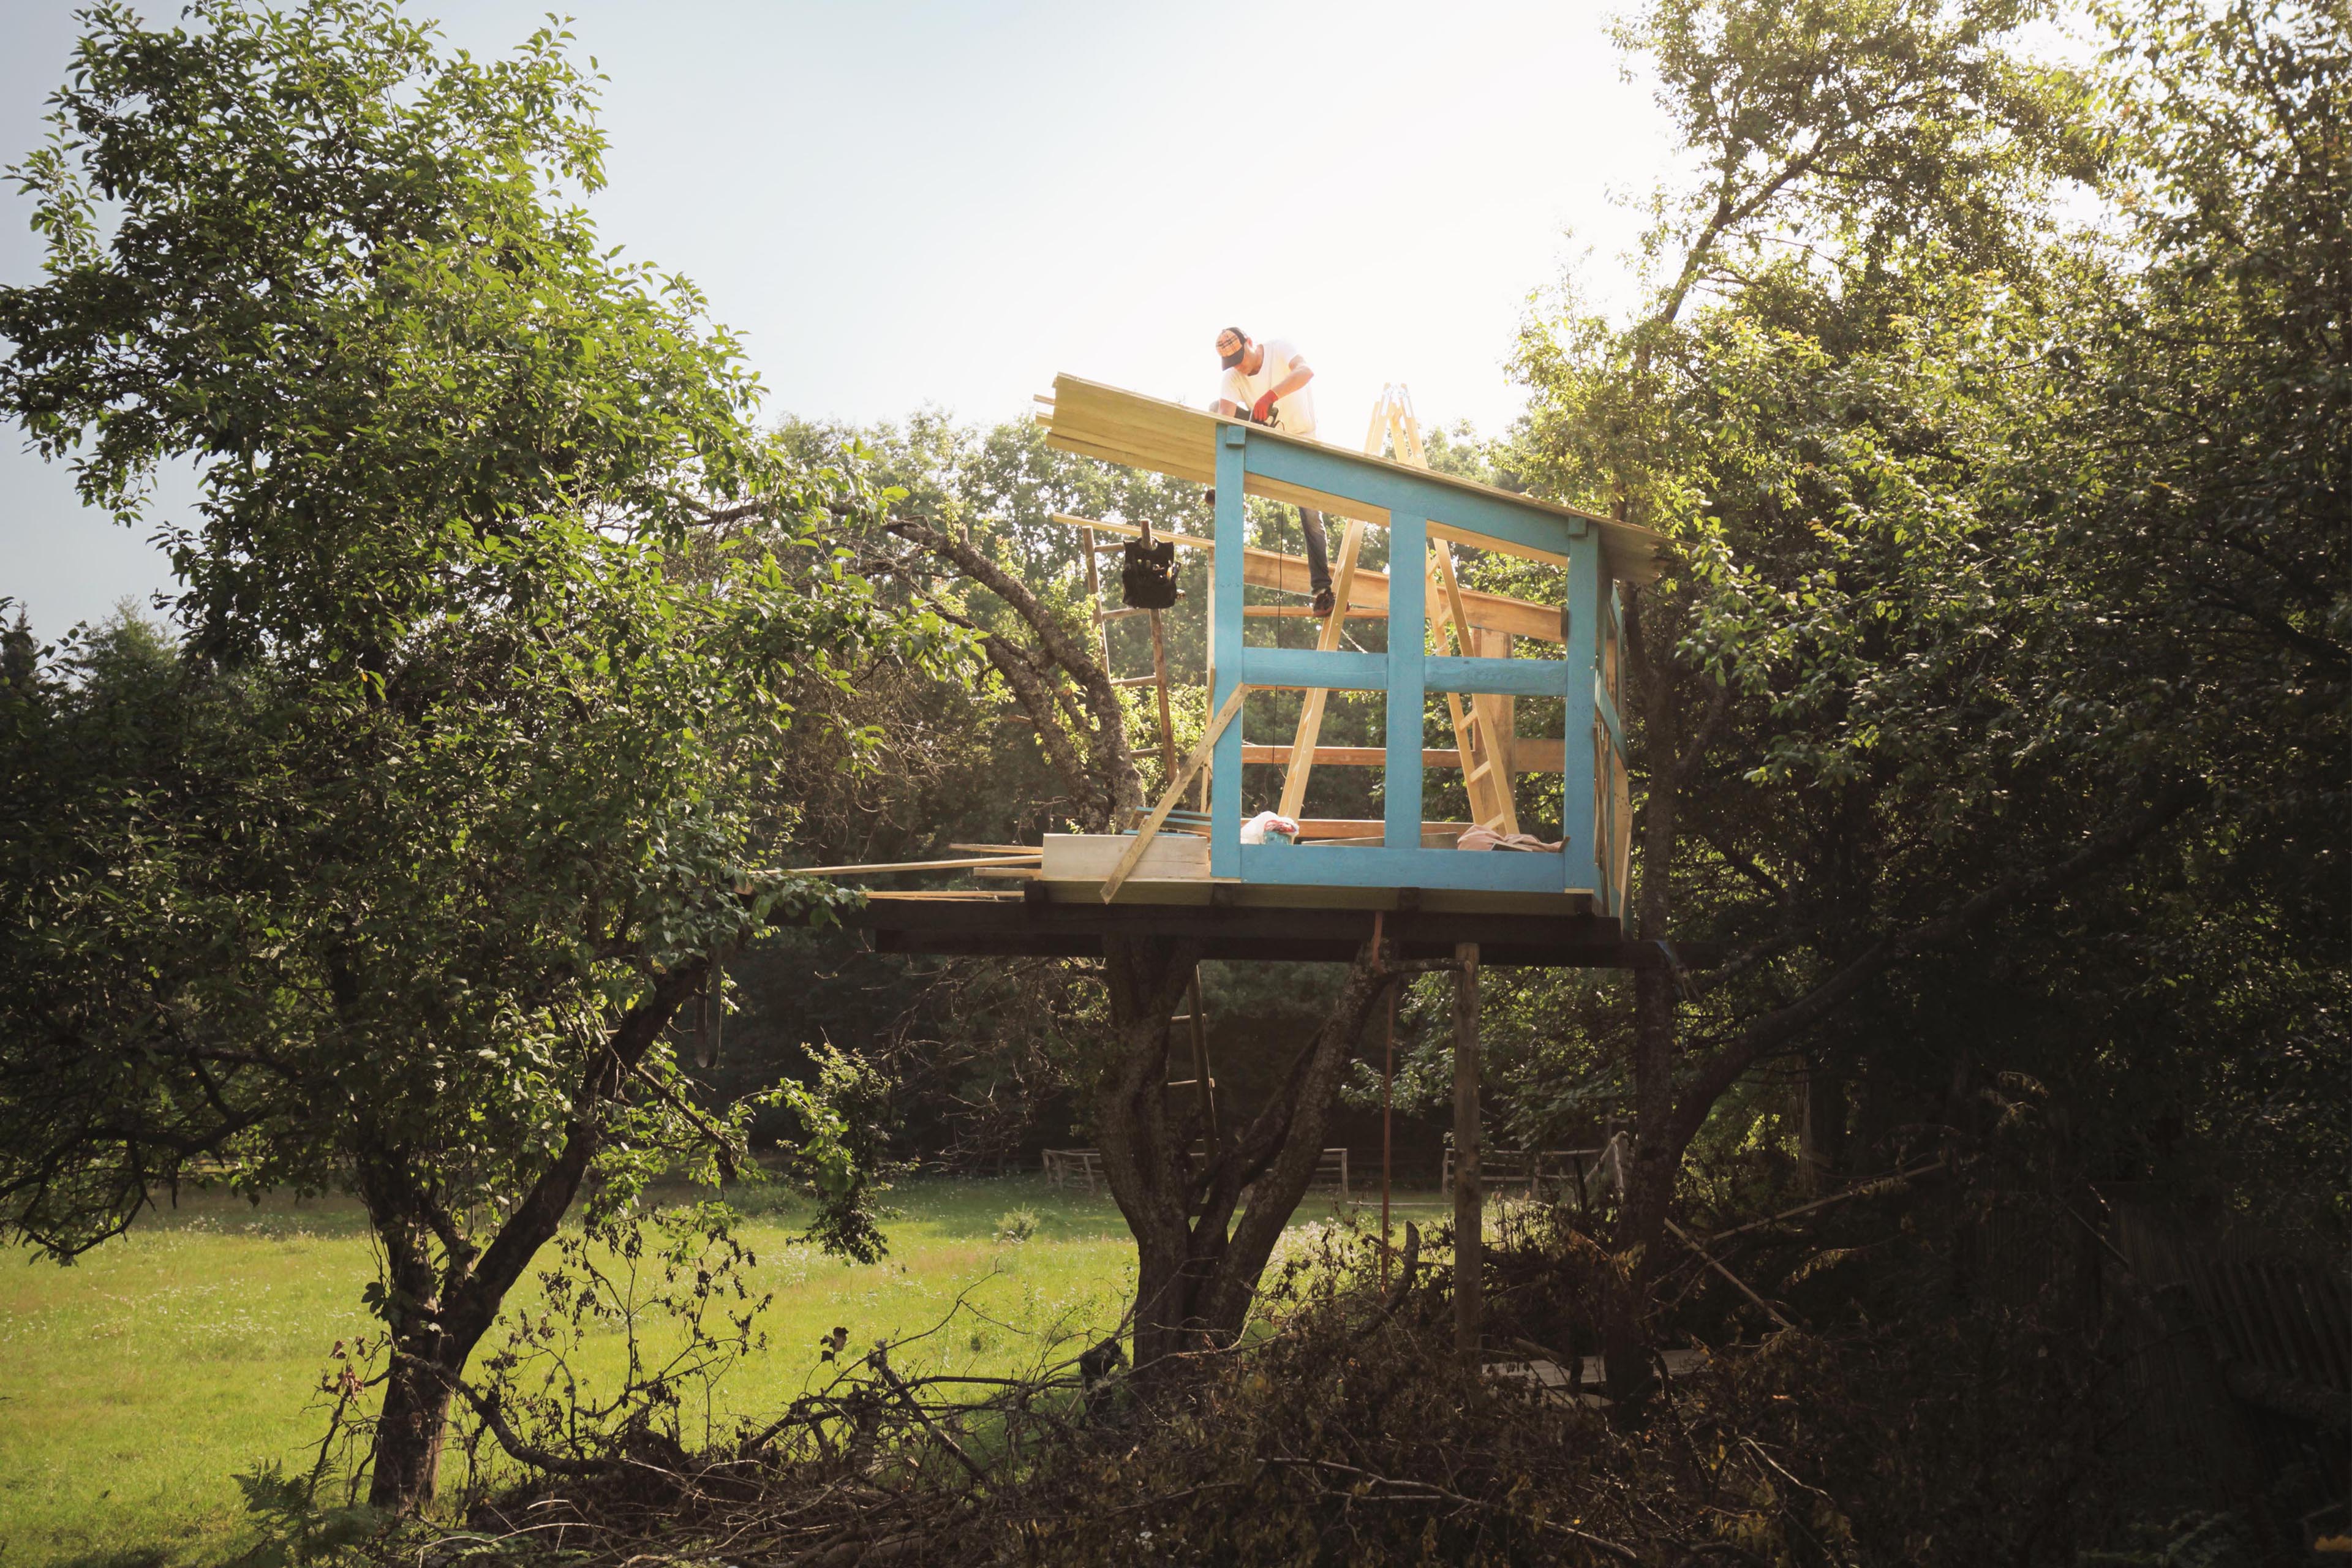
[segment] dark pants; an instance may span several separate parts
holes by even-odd
[[[1330,588],[1331,580],[1328,563],[1327,537],[1319,512],[1301,507],[1299,513],[1306,543],[1311,590],[1318,595]]]

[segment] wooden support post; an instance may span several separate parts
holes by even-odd
[[[1244,657],[1243,557],[1246,542],[1244,501],[1246,433],[1240,426],[1221,426],[1215,455],[1216,496],[1215,535],[1219,547],[1213,566],[1209,613],[1210,640],[1209,698],[1213,710],[1221,711],[1244,690],[1239,678]],[[1213,877],[1239,878],[1242,789],[1242,726],[1234,725],[1229,739],[1203,737],[1211,756],[1208,793],[1211,870]]]
[[[1173,734],[1166,648],[1160,610],[1153,609],[1149,612],[1157,691],[1157,701],[1164,775],[1172,778],[1178,761]],[[1104,669],[1108,670],[1107,651]]]
[[[1387,987],[1387,1024],[1383,1050],[1381,1111],[1381,1225],[1380,1288],[1385,1299],[1390,1273],[1391,1195],[1392,1152],[1392,1089],[1394,1035],[1397,984],[1392,979]],[[1373,938],[1375,962],[1385,965],[1388,954],[1383,934],[1384,911],[1375,910]]]
[[[1386,661],[1384,806],[1384,847],[1393,849],[1419,849],[1422,846],[1423,721],[1426,632],[1425,572],[1398,563],[1426,563],[1427,520],[1392,510],[1391,526],[1391,622]]]
[[[1480,1352],[1483,1313],[1483,1194],[1479,1159],[1479,1103],[1480,1100],[1478,948],[1474,942],[1456,945],[1457,972],[1454,1013],[1454,1294],[1457,1352],[1475,1367]]]

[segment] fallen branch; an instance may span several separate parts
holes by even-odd
[[[525,1442],[507,1421],[498,1402],[484,1394],[455,1373],[429,1360],[402,1356],[426,1367],[433,1376],[468,1402],[511,1458],[550,1473],[577,1478],[605,1477],[636,1466],[622,1458],[580,1458],[561,1455]]]
[[[1946,1167],[1948,1160],[1940,1157],[1925,1164],[1851,1186],[1842,1191],[1766,1217],[1713,1234],[1706,1239],[1710,1246],[1855,1198],[1884,1193],[1924,1174]]]
[[[1622,1563],[1638,1565],[1642,1560],[1634,1551],[1614,1542],[1548,1519],[1532,1518],[1503,1505],[1470,1497],[1431,1483],[1390,1478],[1337,1461],[1306,1459],[1276,1455],[1264,1462],[1271,1466],[1326,1471],[1350,1476],[1370,1486],[1384,1488],[1404,1496],[1448,1501],[1474,1509],[1496,1513],[1538,1529],[1550,1531]]]
[[[1389,1321],[1407,1300],[1418,1268],[1421,1236],[1416,1225],[1409,1219],[1405,1225],[1405,1242],[1397,1280],[1374,1313],[1356,1333],[1360,1340],[1368,1336]]]
[[[1761,1310],[1784,1330],[1796,1328],[1795,1324],[1704,1249],[1680,1226],[1669,1218],[1664,1221],[1665,1227],[1714,1271],[1728,1281],[1744,1296]]]
[[[888,1363],[887,1351],[879,1347],[867,1357],[868,1363],[887,1386],[902,1405],[917,1418],[932,1437],[960,1461],[975,1481],[985,1483],[987,1473],[971,1457],[931,1415],[915,1398],[907,1384]]]

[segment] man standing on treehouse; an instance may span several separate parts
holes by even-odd
[[[1282,339],[1254,342],[1237,327],[1227,327],[1219,332],[1215,345],[1224,374],[1214,411],[1222,416],[1248,418],[1290,436],[1313,438],[1316,427],[1313,400],[1308,386],[1315,373],[1294,345]],[[1319,512],[1301,506],[1299,511],[1308,562],[1313,615],[1329,616],[1336,607],[1328,559],[1328,542]]]

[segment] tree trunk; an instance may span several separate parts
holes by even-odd
[[[430,1161],[395,1145],[364,1147],[354,1160],[355,1182],[384,1253],[386,1298],[383,1309],[394,1352],[373,1450],[369,1504],[399,1514],[415,1513],[433,1500],[454,1385],[532,1258],[556,1233],[602,1144],[603,1107],[618,1098],[681,1004],[702,986],[709,961],[698,960],[656,975],[647,995],[626,1013],[584,1067],[564,1145],[510,1211],[486,1248],[478,1248],[463,1234],[460,1221],[439,1205],[430,1184]]]
[[[1815,1053],[1805,1058],[1803,1084],[1804,1103],[1800,1141],[1804,1191],[1816,1195],[1836,1189],[1845,1171],[1847,1102],[1843,1076],[1823,1054]]]
[[[1634,1023],[1631,1066],[1634,1104],[1634,1137],[1621,1211],[1617,1275],[1606,1295],[1601,1327],[1604,1368],[1612,1400],[1635,1404],[1649,1391],[1651,1372],[1644,1326],[1650,1285],[1657,1271],[1683,1145],[1674,1138],[1675,1079],[1679,1058],[1678,997],[1673,971],[1655,967],[1634,971]],[[1625,621],[1627,667],[1639,700],[1637,735],[1649,776],[1639,823],[1641,851],[1634,935],[1643,942],[1671,941],[1675,904],[1672,874],[1677,845],[1682,786],[1727,709],[1729,692],[1718,685],[1700,722],[1685,730],[1671,637],[1650,623],[1665,610],[1648,591],[1637,590],[1630,596]]]
[[[395,1359],[387,1376],[384,1397],[374,1441],[369,1501],[371,1506],[404,1515],[417,1511],[431,1501],[436,1491],[438,1471],[452,1392],[436,1366],[402,1356]]]
[[[1347,1060],[1387,989],[1404,972],[1366,946],[1354,962],[1333,1013],[1295,1059],[1266,1107],[1215,1151],[1196,1155],[1191,1147],[1201,1123],[1195,1098],[1168,1090],[1171,1021],[1198,963],[1199,944],[1158,938],[1106,938],[1106,964],[1115,1049],[1093,1096],[1097,1135],[1109,1187],[1138,1241],[1139,1274],[1133,1324],[1134,1365],[1143,1374],[1178,1352],[1231,1343],[1243,1331],[1262,1272],[1286,1224],[1311,1184]]]

